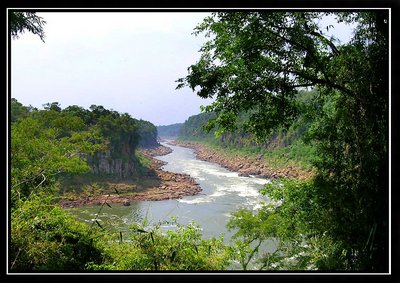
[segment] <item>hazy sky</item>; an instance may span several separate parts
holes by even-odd
[[[47,22],[44,28],[46,38],[44,44],[39,37],[27,32],[11,42],[11,95],[24,105],[31,105],[40,109],[44,103],[59,102],[62,108],[72,105],[77,105],[87,109],[94,104],[123,113],[128,113],[134,118],[147,120],[156,125],[165,125],[183,122],[190,116],[200,113],[199,105],[208,105],[212,101],[201,99],[188,88],[175,90],[177,78],[187,76],[187,68],[201,57],[198,51],[205,40],[203,36],[192,36],[193,28],[210,13],[195,12],[44,12],[36,14]],[[349,31],[340,31],[343,37],[348,37]]]
[[[44,28],[46,37],[44,43],[36,36],[26,32],[18,39],[12,41],[11,54],[11,95],[24,105],[31,105],[40,108],[47,102],[59,102],[62,108],[72,105],[78,105],[87,109],[94,104],[123,113],[127,112],[134,118],[147,120],[157,125],[165,125],[185,121],[189,116],[200,113],[199,106],[208,104],[212,101],[201,99],[188,88],[175,90],[177,79],[186,75],[188,67],[196,62],[200,56],[198,52],[205,38],[191,35],[195,27],[208,13],[170,13],[126,12],[118,13],[102,12],[78,13],[66,12],[46,13],[36,13],[47,22]]]

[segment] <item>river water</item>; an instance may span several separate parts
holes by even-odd
[[[92,222],[98,213],[97,219],[103,227],[112,226],[120,230],[125,230],[128,225],[134,223],[140,223],[145,219],[151,223],[167,220],[172,216],[176,217],[178,222],[185,225],[193,221],[201,227],[203,238],[217,237],[222,234],[225,242],[229,241],[234,232],[228,230],[226,226],[231,214],[241,208],[257,210],[262,202],[268,202],[268,197],[260,195],[259,191],[269,180],[252,177],[243,177],[216,164],[196,159],[194,151],[188,148],[170,145],[163,143],[174,151],[167,155],[157,157],[157,159],[168,162],[162,169],[171,172],[189,174],[200,184],[202,190],[199,194],[178,199],[157,201],[143,201],[131,202],[131,206],[124,206],[120,204],[112,204],[111,208],[105,205],[99,214],[99,206],[90,206],[75,208],[71,210],[81,221]],[[166,229],[171,228],[166,224],[160,227]]]

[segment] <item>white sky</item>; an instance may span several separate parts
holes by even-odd
[[[11,95],[24,105],[31,105],[40,109],[44,103],[59,102],[62,108],[72,105],[77,105],[87,109],[94,104],[123,113],[128,113],[134,118],[147,120],[156,125],[165,125],[183,122],[190,116],[200,113],[199,105],[208,105],[213,100],[200,98],[188,88],[176,90],[176,79],[187,76],[187,68],[198,60],[201,55],[198,51],[205,40],[201,35],[197,37],[191,34],[195,26],[210,13],[196,12],[59,12],[36,13],[46,21],[44,28],[46,38],[44,44],[38,36],[26,32],[11,42]],[[348,38],[349,30],[340,33]]]

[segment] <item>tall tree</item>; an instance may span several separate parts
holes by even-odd
[[[307,107],[313,123],[309,134],[318,149],[320,158],[316,165],[318,172],[313,185],[317,207],[332,212],[326,214],[325,224],[319,227],[318,233],[329,236],[341,244],[330,256],[343,259],[344,264],[337,263],[336,268],[372,270],[387,270],[388,264],[388,69],[388,10],[372,10],[359,12],[278,12],[274,11],[252,12],[227,12],[215,13],[196,28],[195,34],[203,33],[210,38],[200,50],[201,56],[198,62],[188,68],[189,74],[184,78],[178,79],[178,89],[188,85],[202,97],[216,97],[215,101],[203,109],[207,112],[214,112],[218,115],[208,123],[210,129],[215,127],[221,132],[241,128],[256,135],[259,140],[265,140],[277,127],[288,127],[298,115],[301,107],[294,98],[301,87],[313,87],[320,92],[318,107]],[[318,24],[324,15],[333,15],[340,22],[356,24],[354,35],[350,43],[340,44],[335,38],[324,35],[325,28]],[[248,112],[246,121],[238,123],[238,117],[241,112]],[[305,202],[309,196],[304,192],[301,196]]]

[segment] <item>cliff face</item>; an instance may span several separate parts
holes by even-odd
[[[109,156],[109,154],[97,154],[95,157],[88,161],[93,173],[98,174],[111,174],[120,179],[124,179],[132,177],[134,175],[137,165],[136,160],[128,160],[121,158],[114,159]]]
[[[136,173],[138,166],[138,161],[137,161],[134,153],[134,149],[125,146],[121,148],[125,149],[118,155],[112,154],[110,150],[108,150],[105,152],[99,152],[92,157],[89,157],[87,160],[90,167],[91,167],[94,174],[110,174],[119,179],[125,179],[130,178]]]
[[[105,127],[104,134],[109,141],[108,148],[105,152],[99,152],[92,157],[87,158],[88,163],[91,168],[93,173],[98,175],[105,174],[109,174],[119,179],[129,179],[140,172],[140,162],[135,155],[135,149],[139,147],[142,148],[150,148],[158,146],[157,137],[157,129],[153,124],[147,121],[139,120],[133,120],[135,125],[128,129],[123,120],[118,126],[115,124]]]

